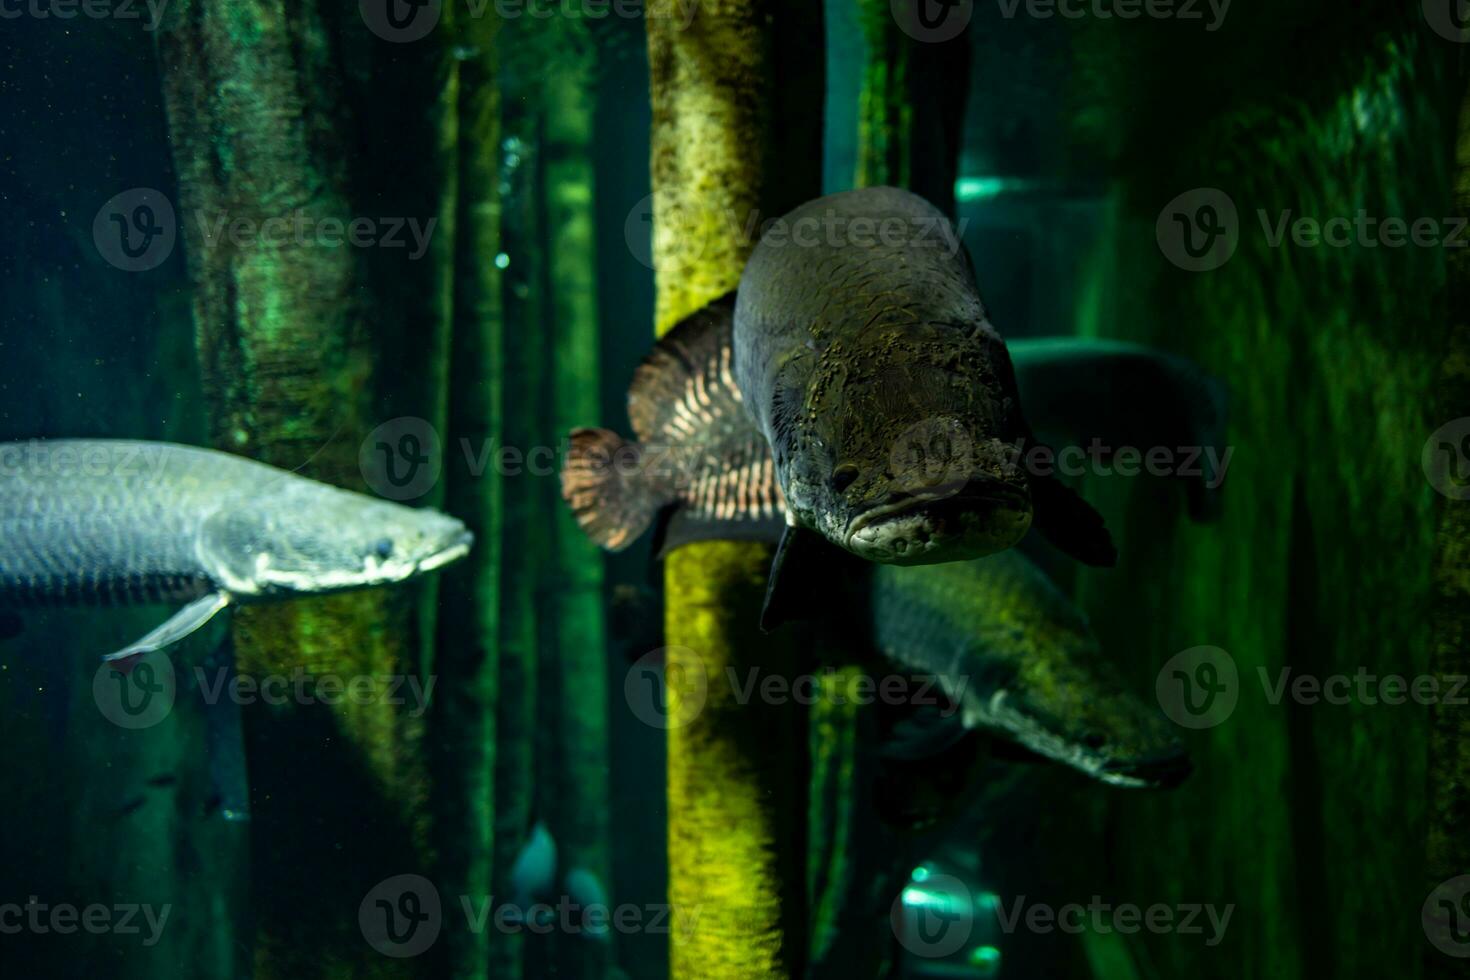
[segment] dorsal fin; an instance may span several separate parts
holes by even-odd
[[[636,371],[629,392],[629,417],[646,454],[671,476],[676,506],[666,510],[657,534],[660,553],[696,539],[766,537],[784,526],[784,504],[775,476],[768,443],[747,414],[732,368],[734,295],[732,291],[685,318],[660,339]]]
[[[733,290],[680,321],[657,342],[636,370],[629,391],[629,416],[638,439],[645,444],[700,439],[704,430],[737,422],[748,425],[742,398],[732,374],[732,335],[735,294]]]

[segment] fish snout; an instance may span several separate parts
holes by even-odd
[[[1135,759],[1109,761],[1101,770],[1102,777],[1107,781],[1144,788],[1171,789],[1182,783],[1192,773],[1193,765],[1183,746]]]
[[[1031,524],[1030,495],[1024,488],[985,476],[927,486],[892,489],[881,501],[858,514],[847,527],[845,547],[867,560],[901,564],[920,564],[974,558],[1006,549],[1019,541]]]

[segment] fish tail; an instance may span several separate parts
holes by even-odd
[[[646,531],[661,508],[672,500],[670,495],[660,491],[660,481],[649,472],[642,446],[628,441],[608,429],[578,428],[570,433],[570,447],[561,473],[562,495],[572,509],[579,526],[597,544],[610,551],[620,551]]]

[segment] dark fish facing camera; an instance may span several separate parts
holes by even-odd
[[[772,520],[787,525],[772,573],[773,594],[793,551],[809,550],[814,537],[879,563],[918,564],[972,558],[1011,547],[1033,525],[1061,549],[1089,564],[1111,565],[1117,556],[1099,514],[1053,477],[1024,473],[1019,455],[1030,438],[1006,346],[988,320],[958,238],[943,215],[919,197],[895,188],[867,188],[814,200],[785,216],[752,252],[737,291],[687,318],[656,345],[629,388],[629,412],[640,444],[630,444],[608,430],[576,429],[563,473],[563,491],[585,531],[606,548],[624,548],[672,504],[685,504],[682,524],[662,529],[666,545],[698,537],[702,520],[763,537]]]

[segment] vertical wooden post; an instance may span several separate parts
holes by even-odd
[[[753,669],[790,676],[798,664],[790,638],[760,635],[757,623],[772,550],[760,544],[709,541],[672,552],[666,562],[666,674],[670,678],[668,747],[669,895],[674,912],[670,959],[673,980],[744,980],[801,977],[806,959],[805,899],[806,715],[796,704],[738,703],[734,683]],[[647,9],[652,108],[653,257],[656,280],[656,327],[659,333],[736,285],[753,242],[745,233],[751,217],[774,218],[789,204],[817,193],[815,182],[792,175],[820,173],[819,125],[801,134],[819,147],[782,145],[773,107],[774,79],[794,66],[773,56],[780,27],[757,0],[729,0],[691,6],[661,0]],[[793,86],[779,94],[796,114],[811,86]],[[819,60],[820,30],[808,40],[807,64]],[[781,14],[819,17],[803,4]],[[783,179],[777,163],[790,165]]]
[[[1427,890],[1438,889],[1444,882],[1470,873],[1470,713],[1440,698],[1432,706],[1428,745]],[[1470,673],[1470,535],[1470,500],[1440,498],[1432,573],[1430,674],[1442,679]],[[1470,416],[1470,259],[1460,250],[1445,250],[1449,325],[1434,406],[1440,422]],[[1462,96],[1457,128],[1452,179],[1454,215],[1470,214],[1470,94]],[[1426,947],[1423,960],[1425,980],[1464,976],[1465,960],[1452,958],[1439,948]],[[1457,902],[1456,895],[1445,895],[1448,902]],[[1463,931],[1465,923],[1460,919],[1456,926]]]
[[[578,904],[601,901],[589,888],[570,892],[568,875],[584,883],[595,878],[610,901],[608,690],[606,680],[607,641],[604,621],[602,556],[558,499],[553,502],[554,551],[547,588],[554,609],[556,682],[557,806],[552,815],[564,872],[559,892]],[[585,24],[568,19],[553,25],[567,55],[546,81],[547,101],[555,110],[547,114],[544,146],[547,256],[551,285],[550,307],[554,360],[549,386],[552,432],[563,433],[597,416],[600,408],[600,354],[593,210],[594,173],[592,159],[593,59]],[[561,973],[577,977],[603,977],[613,959],[615,934],[604,922],[601,940],[580,932],[557,943],[556,959]]]
[[[450,149],[456,165],[457,211],[453,241],[453,331],[449,369],[445,465],[446,509],[466,522],[476,537],[476,547],[467,560],[443,573],[434,670],[440,679],[431,724],[438,882],[442,896],[468,896],[476,907],[494,894],[493,867],[496,810],[497,708],[501,698],[499,686],[504,489],[491,454],[500,444],[504,399],[501,273],[494,260],[500,248],[499,146],[500,98],[496,69],[497,18],[462,16],[457,9],[452,26],[460,51],[458,97],[455,105],[456,145]],[[472,932],[456,914],[445,934],[449,975],[466,980],[487,978],[498,937],[490,927]]]
[[[194,286],[194,313],[213,442],[219,447],[339,485],[364,489],[357,450],[379,418],[375,402],[387,387],[369,304],[361,298],[371,284],[360,249],[324,247],[315,230],[352,221],[341,87],[346,84],[330,18],[318,4],[260,0],[183,0],[170,6],[157,40],[180,185],[179,221]],[[418,713],[380,698],[364,704],[348,700],[247,706],[243,722],[252,789],[253,907],[256,911],[255,974],[260,977],[412,976],[426,970],[426,959],[391,961],[366,943],[355,911],[368,891],[390,875],[428,868],[427,772],[421,756],[423,722]],[[234,645],[241,674],[268,676],[406,677],[420,673],[425,610],[413,586],[241,609],[233,615]],[[447,333],[444,277],[429,269],[431,299],[418,310],[434,339],[406,375],[437,378]],[[429,391],[402,411],[439,420],[442,392]],[[453,73],[429,81],[439,110],[453,86]],[[307,227],[305,235],[270,235],[268,221]],[[240,218],[261,234],[236,233]]]

